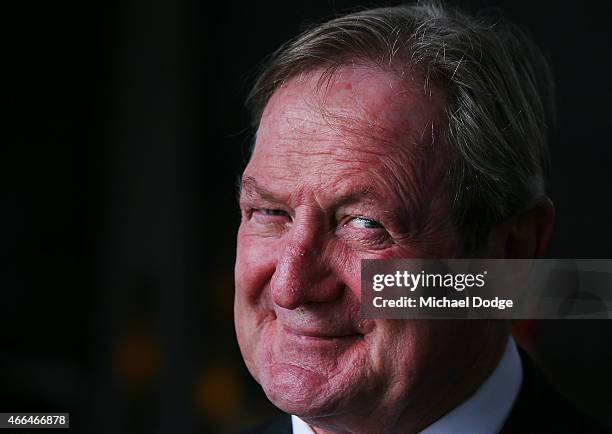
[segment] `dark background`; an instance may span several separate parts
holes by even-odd
[[[249,141],[248,118],[242,102],[259,61],[309,23],[358,5],[385,5],[399,2],[224,2],[115,0],[79,2],[18,2],[4,6],[5,48],[2,53],[7,112],[4,122],[0,171],[2,178],[0,245],[0,412],[71,412],[73,433],[162,433],[229,432],[266,418],[273,411],[243,366],[233,331],[233,265],[238,212],[235,202],[235,180],[245,163],[245,148]],[[527,2],[509,1],[455,1],[470,11],[494,6],[528,28],[550,57],[557,77],[561,127],[553,148],[554,171],[551,192],[559,217],[549,257],[610,258],[612,235],[610,112],[610,2]],[[537,321],[519,324],[516,336],[564,393],[580,407],[610,424],[612,347],[612,321],[568,321]]]

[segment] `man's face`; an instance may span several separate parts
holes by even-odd
[[[364,320],[359,316],[361,258],[451,258],[460,255],[458,236],[450,218],[448,182],[445,169],[450,159],[433,133],[440,127],[443,96],[425,90],[417,79],[412,86],[403,84],[392,75],[372,68],[344,68],[337,71],[329,83],[317,88],[319,71],[289,81],[272,95],[261,120],[254,153],[243,175],[240,202],[242,220],[238,234],[235,311],[237,335],[246,364],[271,401],[289,413],[310,417],[371,410],[372,406],[420,403],[437,384],[448,384],[465,365],[455,355],[476,353],[484,332],[480,322]]]

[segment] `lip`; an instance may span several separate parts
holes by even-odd
[[[283,330],[289,334],[294,335],[298,337],[304,338],[326,340],[341,339],[345,339],[361,337],[362,335],[357,332],[351,333],[337,332],[326,330],[313,330],[297,329],[283,324],[282,326]]]

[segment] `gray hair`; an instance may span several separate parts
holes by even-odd
[[[417,72],[426,87],[433,86],[443,91],[447,98],[445,113],[447,125],[435,133],[455,150],[456,157],[448,169],[453,189],[453,219],[462,236],[465,250],[472,251],[482,246],[493,226],[524,211],[544,195],[550,168],[548,143],[555,121],[555,110],[552,73],[542,53],[518,26],[500,18],[473,17],[436,3],[410,5],[373,9],[342,16],[309,29],[277,50],[266,63],[247,100],[256,129],[269,99],[280,85],[299,74],[322,68],[332,72],[343,65],[361,62],[395,73],[403,71]]]

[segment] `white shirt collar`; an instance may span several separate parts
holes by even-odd
[[[495,434],[500,431],[511,410],[519,391],[523,375],[522,366],[516,345],[512,337],[509,337],[504,353],[497,366],[489,376],[470,398],[423,430],[420,434]],[[293,434],[315,434],[308,424],[296,416],[291,416]]]
[[[293,415],[291,416],[292,424],[292,430],[293,434],[315,434],[314,432],[307,423],[300,419],[299,417]]]

